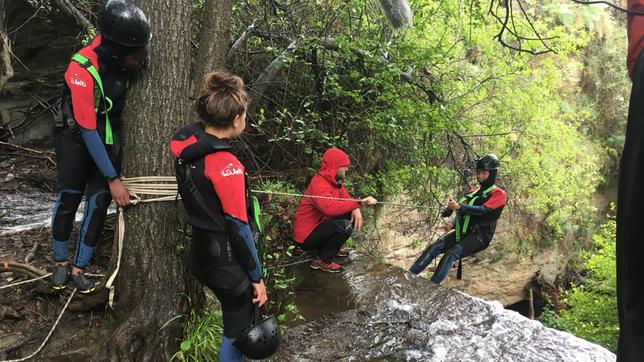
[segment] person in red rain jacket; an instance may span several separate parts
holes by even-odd
[[[371,196],[358,201],[351,197],[342,183],[350,164],[349,157],[341,150],[334,147],[326,150],[322,158],[320,170],[312,179],[305,193],[307,195],[334,198],[348,199],[347,201],[318,198],[303,197],[295,213],[294,224],[294,240],[305,250],[310,251],[316,254],[310,265],[312,269],[317,269],[329,272],[341,272],[343,268],[332,260],[337,255],[346,257],[346,252],[340,252],[344,243],[351,235],[354,229],[360,232],[362,225],[362,216],[360,210],[361,205],[375,205],[378,201]]]

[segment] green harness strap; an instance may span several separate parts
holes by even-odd
[[[466,234],[469,224],[471,215],[466,214],[463,218],[464,220],[462,230],[460,224],[461,215],[457,213],[456,218],[456,241],[460,242],[461,238],[461,234]],[[459,200],[459,204],[469,200],[468,204],[473,205],[476,200],[477,200],[479,196],[473,196],[480,190],[476,190],[466,195]],[[496,185],[493,185],[483,191],[482,196],[490,192],[495,189],[496,189]]]
[[[75,61],[86,69],[90,74],[94,80],[96,87],[94,87],[99,89],[104,110],[102,113],[105,115],[106,124],[105,129],[105,145],[113,145],[113,137],[111,125],[109,118],[108,112],[112,107],[112,100],[105,96],[104,90],[100,76],[97,70],[88,58],[76,52],[72,58],[73,61]],[[95,110],[98,114],[98,100],[95,103]]]
[[[253,219],[259,233],[258,240],[256,240],[258,248],[258,252],[261,264],[263,264],[263,260],[265,248],[263,235],[263,226],[260,219],[261,215],[260,203],[257,197],[253,196],[251,197],[252,207]]]

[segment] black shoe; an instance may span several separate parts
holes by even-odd
[[[66,288],[69,277],[69,265],[56,265],[52,273],[52,289],[58,291],[63,290]]]
[[[96,284],[86,278],[83,272],[79,272],[70,276],[74,285],[78,290],[79,293],[84,294],[88,294],[94,291],[96,287]]]

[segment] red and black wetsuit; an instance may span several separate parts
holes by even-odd
[[[232,153],[227,141],[206,133],[200,124],[195,123],[185,127],[174,135],[170,144],[171,151],[177,159],[176,166],[177,182],[182,201],[188,214],[188,220],[192,227],[192,237],[189,260],[191,272],[205,285],[213,291],[221,302],[225,337],[236,338],[250,325],[253,314],[253,290],[250,282],[259,282],[262,277],[260,264],[248,223],[244,167]]]
[[[496,170],[491,170],[489,180],[484,182],[478,190],[470,190],[465,194],[469,196],[462,203],[456,217],[460,221],[454,226],[464,229],[464,220],[469,217],[466,231],[461,233],[459,242],[455,229],[449,232],[427,247],[410,268],[411,273],[420,274],[438,255],[444,254],[431,280],[438,284],[446,277],[454,262],[463,257],[469,256],[486,249],[489,245],[495,233],[497,220],[499,219],[507,201],[505,191],[498,187],[493,186],[496,176]]]
[[[621,362],[642,361],[644,357],[644,299],[644,288],[642,288],[642,277],[644,273],[644,226],[641,209],[644,202],[644,193],[642,189],[644,182],[644,58],[642,50],[644,49],[644,16],[628,15],[628,54],[627,59],[628,71],[633,82],[629,108],[625,142],[621,158],[617,208],[617,239],[616,244],[617,270],[618,312],[620,324],[620,333],[618,345],[617,360]],[[628,0],[628,10],[644,13],[644,0]]]
[[[100,236],[111,197],[107,185],[107,181],[116,178],[120,169],[120,155],[121,139],[120,130],[122,109],[124,105],[128,76],[121,66],[115,50],[98,36],[90,44],[79,51],[97,69],[102,81],[106,97],[111,100],[111,107],[108,112],[111,123],[113,139],[113,145],[105,145],[105,110],[101,102],[96,102],[98,95],[94,80],[88,70],[75,61],[71,61],[65,75],[65,88],[62,107],[66,121],[63,126],[56,129],[55,142],[57,165],[58,192],[56,204],[53,211],[52,226],[55,261],[66,261],[68,256],[68,245],[76,212],[84,193],[86,197],[84,217],[78,233],[78,240],[73,264],[80,268],[86,267],[90,260]],[[98,112],[94,109],[98,103]]]

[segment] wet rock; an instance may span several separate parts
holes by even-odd
[[[487,302],[446,287],[438,286],[423,278],[396,267],[375,262],[363,256],[356,256],[341,276],[349,286],[351,295],[345,297],[353,299],[356,307],[348,311],[321,317],[310,322],[290,329],[285,333],[283,345],[275,359],[281,361],[361,361],[365,360],[394,361],[587,361],[614,361],[616,356],[604,348],[566,333],[547,328],[538,322],[523,317],[516,312],[505,310],[499,302]]]

